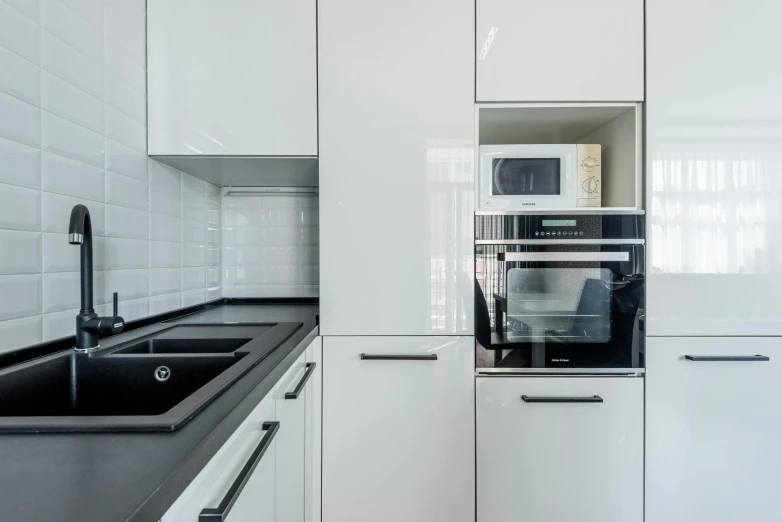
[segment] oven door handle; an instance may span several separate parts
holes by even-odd
[[[629,262],[630,258],[630,253],[626,251],[620,251],[618,252],[501,252],[497,254],[498,261],[505,262]]]

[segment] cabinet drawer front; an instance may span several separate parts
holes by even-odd
[[[217,508],[229,492],[229,490],[266,435],[263,423],[275,421],[275,407],[273,398],[269,395],[257,406],[244,422],[215,455],[161,519],[162,522],[196,521],[203,510]],[[247,519],[245,514],[255,512],[260,513],[253,520],[274,520],[274,482],[276,441],[277,437],[273,438],[247,480],[232,506],[228,520],[239,522]]]
[[[732,522],[737,520],[782,521],[782,498],[779,494],[782,462],[782,421],[778,415],[782,399],[782,338],[649,338],[647,342],[646,449],[646,510],[648,522]]]
[[[455,522],[472,522],[474,518],[474,337],[324,337],[323,346],[323,522],[399,522],[430,522],[436,520]],[[361,359],[361,355],[437,355],[437,359]]]
[[[476,390],[477,440],[477,482],[478,522],[543,522],[576,520],[584,522],[641,522],[643,515],[643,380],[639,378],[616,377],[478,377]]]

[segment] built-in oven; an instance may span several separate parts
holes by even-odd
[[[476,369],[480,373],[588,373],[637,372],[644,367],[644,348],[643,329],[645,268],[644,243],[644,216],[642,211],[566,214],[477,213],[475,224]]]

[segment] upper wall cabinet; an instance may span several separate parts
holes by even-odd
[[[545,0],[477,0],[476,49],[477,77],[477,102],[585,101],[644,101],[644,0]]]
[[[150,155],[286,156],[317,155],[316,0],[148,0],[148,150]]]
[[[782,2],[765,0],[718,3],[702,0],[647,0],[646,190],[648,219],[648,280],[646,327],[647,335],[676,336],[723,336],[782,335],[782,166],[782,68],[773,66],[782,51],[777,21],[782,17]]]
[[[388,335],[473,334],[473,293],[474,125],[473,0],[319,0],[319,94],[320,128],[321,334],[326,335]]]

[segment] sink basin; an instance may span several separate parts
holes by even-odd
[[[13,366],[0,370],[0,433],[159,431],[174,431],[182,426],[301,327],[301,322],[245,325],[173,325],[142,335],[119,336],[108,341],[105,347],[93,354],[78,354],[70,350]]]

